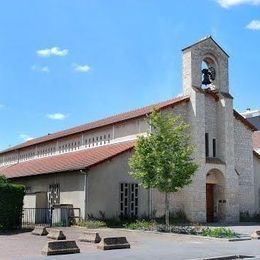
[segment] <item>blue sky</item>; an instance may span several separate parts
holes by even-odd
[[[255,109],[260,108],[260,0],[184,0],[180,1],[164,0],[70,0],[18,1],[10,0],[1,2],[0,11],[0,136],[0,150],[32,137],[36,137],[74,126],[117,113],[122,112],[176,96],[182,91],[181,82],[181,49],[207,35],[211,35],[230,54],[230,83],[231,93],[235,98],[234,103],[236,110],[243,111],[248,107]]]

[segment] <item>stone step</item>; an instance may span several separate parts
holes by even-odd
[[[69,254],[80,253],[80,250],[76,243],[76,241],[72,240],[63,240],[59,241],[48,241],[41,251],[42,254],[47,256],[52,255]]]
[[[48,233],[47,238],[48,238],[56,240],[66,240],[66,237],[62,231],[57,229],[50,229],[49,231],[49,235]]]
[[[42,226],[35,226],[34,230],[32,232],[33,235],[45,236],[48,235],[48,231],[47,231],[46,227]]]
[[[130,248],[130,245],[127,240],[126,237],[104,237],[106,238],[102,238],[101,241],[97,247],[99,249],[105,250],[120,249],[125,249]]]
[[[101,241],[101,236],[100,238],[99,233],[95,232],[92,232],[86,231],[79,237],[79,241],[83,242],[98,243]]]

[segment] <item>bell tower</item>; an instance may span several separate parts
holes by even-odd
[[[207,176],[210,172],[217,169],[223,178],[223,181],[219,195],[224,203],[219,204],[219,200],[214,201],[214,208],[217,209],[214,216],[227,222],[239,220],[239,212],[238,193],[239,189],[238,178],[235,169],[234,140],[234,128],[233,99],[229,92],[228,67],[228,54],[209,36],[183,49],[183,94],[190,96],[189,115],[189,121],[191,132],[192,141],[195,145],[194,159],[201,165],[193,179],[193,186],[189,188],[189,194],[186,200],[191,204],[185,209],[189,219],[200,222],[205,222],[208,217],[208,211],[207,206],[208,196],[206,188],[209,183]]]
[[[228,54],[215,42],[211,36],[204,38],[198,42],[183,49],[183,91],[184,95],[189,94],[192,87],[199,88],[209,88],[218,92],[225,93],[229,93],[228,70]]]

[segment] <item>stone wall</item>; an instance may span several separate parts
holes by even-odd
[[[238,120],[234,119],[234,126],[235,148],[235,168],[239,177],[239,196],[240,212],[245,212],[247,211],[252,214],[255,210],[254,178],[253,158],[252,137],[252,131],[246,127]]]

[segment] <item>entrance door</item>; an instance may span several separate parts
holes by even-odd
[[[207,222],[213,222],[214,220],[214,184],[206,184],[206,202],[207,218]]]

